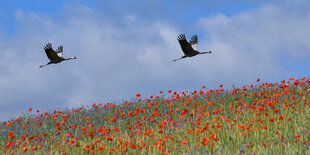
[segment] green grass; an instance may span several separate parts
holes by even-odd
[[[134,100],[116,105],[112,104],[95,104],[91,106],[68,110],[39,113],[32,111],[21,117],[4,122],[0,126],[1,135],[0,144],[0,152],[7,154],[100,154],[218,154],[310,154],[310,95],[310,81],[303,78],[298,80],[292,79],[273,84],[269,83],[258,83],[252,86],[228,90],[219,89],[211,90],[203,89],[192,92],[171,92],[164,95],[141,99],[138,97]]]

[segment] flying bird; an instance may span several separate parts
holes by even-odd
[[[174,61],[179,60],[183,58],[197,56],[195,55],[201,54],[212,53],[211,51],[205,52],[201,52],[197,50],[198,44],[198,39],[197,35],[195,35],[191,38],[190,42],[187,41],[185,35],[186,34],[181,34],[178,36],[178,40],[183,52],[184,52],[184,56],[183,56],[180,58],[173,60]]]
[[[47,43],[45,47],[44,48],[45,52],[47,56],[50,60],[50,62],[45,65],[41,65],[40,68],[41,68],[50,64],[56,64],[66,60],[77,59],[77,57],[73,57],[67,58],[62,57],[63,51],[63,46],[59,46],[57,50],[55,51],[53,50],[52,45],[51,43]]]

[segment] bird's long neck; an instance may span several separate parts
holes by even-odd
[[[199,52],[199,54],[200,54],[213,53],[210,51],[206,52]]]
[[[65,60],[77,59],[77,57],[69,57],[71,58],[66,58]]]

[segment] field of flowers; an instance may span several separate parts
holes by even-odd
[[[83,107],[70,110],[66,109],[40,113],[33,107],[28,110],[27,114],[1,123],[0,128],[1,137],[0,142],[0,154],[134,154],[310,154],[310,81],[305,78],[299,79],[290,78],[276,83],[261,83],[258,78],[256,84],[230,90],[223,90],[222,84],[218,89],[208,90],[203,86],[201,90],[176,92],[170,90],[166,93],[160,92],[159,96],[151,96],[143,99],[138,93],[133,101],[117,104],[94,104],[89,107]]]

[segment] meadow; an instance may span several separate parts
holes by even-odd
[[[170,91],[157,93],[159,95],[144,97],[137,93],[134,99],[119,104],[101,103],[94,103],[88,107],[82,107],[74,109],[65,109],[46,112],[41,112],[31,106],[24,115],[1,123],[0,128],[1,137],[0,142],[0,154],[168,154],[188,154],[275,154],[310,154],[310,81],[304,77],[300,79],[291,78],[274,83],[263,83],[258,79],[251,85],[224,91],[222,84],[216,89],[208,89],[204,86],[198,90],[178,92]]]

